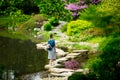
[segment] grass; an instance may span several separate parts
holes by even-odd
[[[72,46],[73,49],[81,50],[79,49],[85,49],[90,50],[92,48],[90,46],[86,45],[74,44]]]
[[[7,27],[7,23],[10,22],[10,17],[8,16],[0,16],[0,27],[4,27],[3,26]]]
[[[0,31],[0,36],[7,37],[14,39],[19,39],[24,40],[31,39],[31,37],[27,35],[24,35],[18,32],[14,32],[6,31]]]
[[[92,38],[88,40],[87,41],[87,42],[94,43],[100,43],[106,39],[106,37],[98,37],[100,36]]]

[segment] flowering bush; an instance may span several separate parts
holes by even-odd
[[[70,61],[67,61],[63,64],[65,64],[65,68],[72,69],[78,69],[80,65],[78,61],[74,60]]]
[[[66,9],[71,11],[72,13],[73,18],[79,17],[78,16],[78,11],[79,11],[89,6],[85,5],[78,5],[71,3],[67,5],[66,4],[65,9]]]
[[[78,13],[79,11],[88,7],[89,3],[96,4],[102,1],[100,0],[78,0],[78,3],[77,4],[73,3],[67,4],[65,7],[65,9],[70,10],[72,13],[73,18],[75,19],[80,15]]]

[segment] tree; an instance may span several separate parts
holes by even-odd
[[[64,7],[64,3],[60,0],[35,0],[35,2],[38,6],[40,10],[40,13],[49,15],[50,16],[55,17],[59,19],[66,19],[70,20],[70,15],[69,11],[65,10]]]

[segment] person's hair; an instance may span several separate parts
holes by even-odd
[[[50,34],[50,38],[53,38],[53,34]]]

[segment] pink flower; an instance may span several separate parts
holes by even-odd
[[[78,69],[80,65],[76,60],[71,60],[73,61],[66,61],[65,64],[65,68],[72,69]]]

